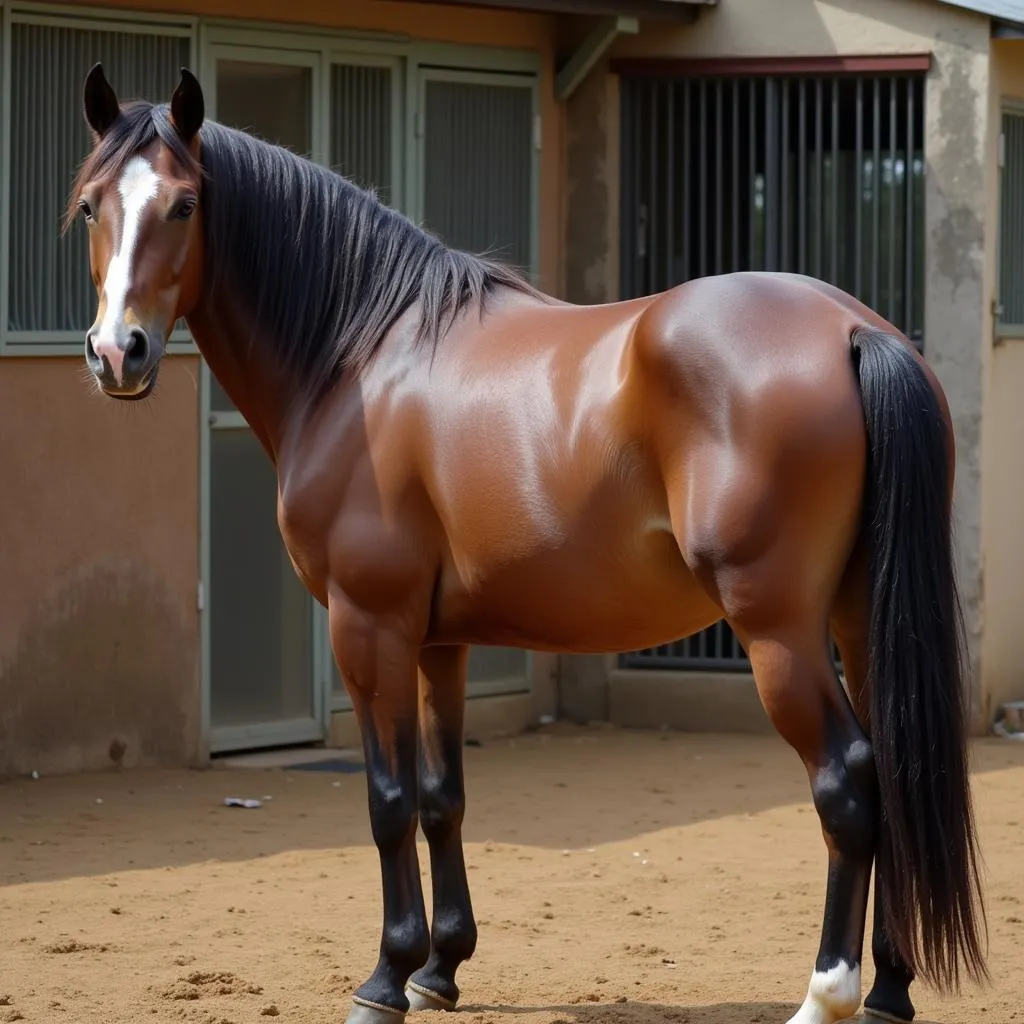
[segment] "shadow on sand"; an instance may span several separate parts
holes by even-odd
[[[512,1017],[531,1014],[555,1015],[552,1024],[685,1024],[785,1024],[799,1008],[797,1004],[777,1002],[720,1003],[703,1006],[675,1006],[652,1003],[625,1001],[612,1003],[588,1003],[540,1006],[468,1004],[460,1008],[463,1013],[484,1013]]]
[[[555,1015],[551,1024],[674,1024],[785,1024],[799,1009],[798,1004],[777,1002],[719,1003],[702,1006],[675,1006],[622,1000],[614,1003],[590,1003],[538,1006],[469,1004],[460,1008],[461,1012],[514,1016],[532,1014]],[[860,1013],[838,1024],[887,1024],[876,1017]],[[929,1024],[918,1019],[917,1024]]]
[[[364,773],[350,772],[245,769],[198,771],[139,770],[15,781],[0,784],[0,886],[212,862],[244,861],[294,851],[371,849]],[[731,817],[752,818],[781,807],[797,807],[806,856],[820,859],[824,852],[803,766],[780,737],[641,732],[561,727],[547,732],[490,741],[466,750],[467,817],[463,833],[468,844],[507,844],[539,850],[580,850]],[[1024,745],[989,741],[975,745],[972,760],[975,774],[1024,764]],[[225,809],[227,797],[270,797],[259,810]]]

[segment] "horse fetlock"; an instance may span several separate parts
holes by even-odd
[[[424,919],[418,915],[412,914],[402,919],[385,923],[381,943],[381,955],[391,968],[403,971],[406,977],[427,963],[431,949],[431,940]]]
[[[435,907],[431,933],[432,949],[435,954],[447,961],[457,963],[470,959],[475,952],[478,936],[478,929],[472,913],[466,909],[454,907]]]
[[[900,1022],[909,1022],[913,1020],[916,1011],[909,994],[909,988],[913,979],[913,975],[899,967],[895,968],[885,962],[880,962],[877,954],[875,958],[876,968],[875,980],[872,988],[865,1000],[865,1010],[873,1012],[875,1016],[881,1019]]]

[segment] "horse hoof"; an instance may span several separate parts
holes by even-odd
[[[405,992],[410,1004],[410,1011],[455,1011],[456,1004],[438,994],[415,983],[410,981],[407,985]]]
[[[923,1021],[911,1022],[903,1019],[883,1012],[865,1009],[863,1014],[841,1020],[836,1024],[927,1024]]]
[[[346,1024],[402,1024],[406,1016],[404,1012],[379,1004],[367,1002],[353,997],[353,1005],[347,1020]]]

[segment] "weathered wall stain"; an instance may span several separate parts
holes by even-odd
[[[0,663],[0,778],[37,769],[54,773],[112,767],[111,744],[124,744],[122,766],[189,763],[195,756],[195,625],[182,621],[181,608],[159,579],[125,559],[116,563],[74,571],[58,583],[53,596],[36,606],[12,653]]]
[[[971,190],[984,186],[984,151],[979,129],[984,123],[977,120],[977,90],[983,83],[971,80],[976,59],[987,55],[974,53],[959,43],[943,46],[936,56],[934,71],[935,83],[933,95],[938,107],[934,122],[935,133],[942,139],[941,153],[935,152],[930,169],[937,175],[936,187],[946,207],[932,222],[930,254],[935,262],[934,270],[955,289],[965,284],[980,285],[983,273],[984,251],[983,197]]]

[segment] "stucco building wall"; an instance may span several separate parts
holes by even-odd
[[[83,375],[84,358],[6,359],[0,361],[0,722],[0,776],[30,771],[61,772],[110,766],[109,747],[115,739],[127,744],[123,764],[192,763],[198,754],[198,620],[196,603],[198,568],[198,359],[168,356],[153,404],[132,407],[102,399]]]

